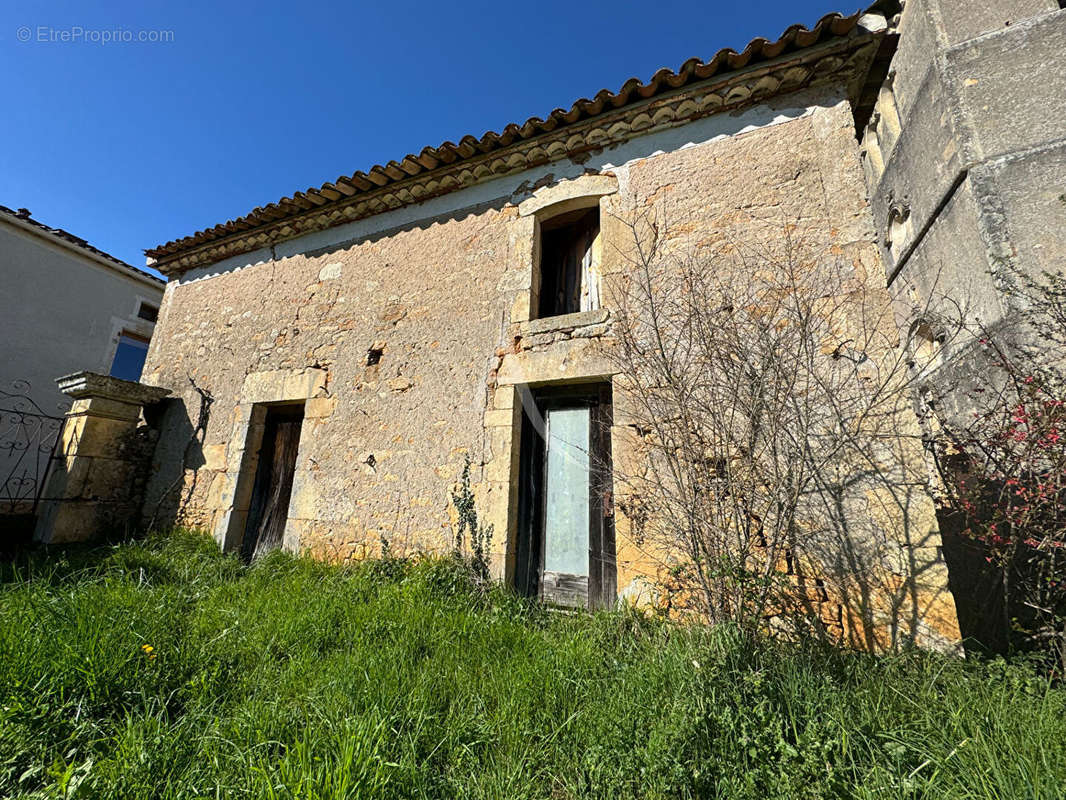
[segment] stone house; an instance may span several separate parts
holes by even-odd
[[[633,214],[668,214],[670,246],[711,246],[723,239],[766,247],[770,220],[792,226],[834,258],[846,276],[837,294],[860,326],[868,313],[894,309],[886,266],[919,249],[883,232],[885,210],[899,195],[889,155],[908,146],[908,112],[892,118],[892,87],[902,88],[928,59],[921,36],[940,38],[933,22],[962,3],[912,0],[900,17],[898,4],[884,1],[865,14],[826,16],[809,30],[796,25],[780,37],[667,70],[494,133],[448,142],[288,197],[233,220],[148,250],[149,261],[169,278],[142,382],[172,396],[157,424],[159,441],[143,503],[145,522],[196,525],[211,531],[221,547],[251,555],[276,546],[339,560],[373,555],[384,543],[399,551],[447,550],[455,520],[450,493],[468,458],[480,514],[494,529],[490,558],[497,575],[525,592],[562,604],[601,607],[620,597],[646,603],[670,564],[636,534],[622,473],[640,459],[640,446],[612,350],[619,292],[630,274]],[[932,501],[911,475],[923,469],[920,447],[887,454],[907,501],[887,501],[868,486],[850,513],[864,533],[845,553],[826,550],[812,602],[826,628],[856,643],[880,648],[907,641],[948,648],[960,635]],[[885,353],[901,342],[895,324],[881,332]],[[896,133],[895,151],[884,133],[887,119]],[[846,587],[861,584],[860,602]],[[917,50],[906,48],[908,25]]]

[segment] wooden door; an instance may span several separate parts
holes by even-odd
[[[249,561],[281,546],[287,519],[303,417],[303,405],[272,407],[268,408],[248,519],[242,544],[242,556]]]
[[[545,413],[546,442],[544,468],[544,525],[541,540],[541,596],[546,601],[558,605],[587,607],[589,603],[590,566],[597,559],[591,549],[591,456],[590,449],[591,409],[587,404],[550,406]]]
[[[591,410],[590,437],[590,539],[589,543],[590,563],[589,608],[614,608],[617,598],[616,541],[615,537],[612,452],[611,447],[611,429],[613,422],[611,387],[607,385],[598,387]]]
[[[547,388],[536,393],[536,414],[524,416],[520,447],[518,539],[516,543],[516,587],[520,593],[558,605],[595,608],[612,607],[616,598],[616,578],[610,449],[611,399],[609,386]]]

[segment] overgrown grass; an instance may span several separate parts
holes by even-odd
[[[918,653],[883,659],[747,639],[728,629],[685,630],[629,612],[566,616],[536,610],[497,590],[481,596],[452,562],[372,563],[345,569],[277,554],[248,569],[193,534],[33,558],[5,571],[0,589],[0,796],[134,798],[418,798],[721,797],[725,798],[1062,797],[1066,786],[1066,691],[1050,686],[1021,664],[967,662]]]

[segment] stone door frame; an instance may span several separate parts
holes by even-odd
[[[212,534],[223,551],[234,552],[240,548],[248,516],[265,425],[267,410],[270,406],[304,402],[304,421],[328,415],[332,411],[335,399],[328,394],[328,370],[316,368],[291,369],[249,373],[246,377],[233,412],[233,423],[226,449],[225,464],[226,482],[221,495],[221,508]],[[311,425],[304,424],[301,431],[290,513],[298,491],[302,469],[306,465]],[[291,517],[286,522],[282,547],[295,552],[299,547]]]

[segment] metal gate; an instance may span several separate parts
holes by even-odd
[[[9,389],[0,388],[0,515],[34,516],[43,491],[51,460],[57,447],[65,417],[46,414],[30,396],[31,387],[28,381],[16,380],[11,383]]]

